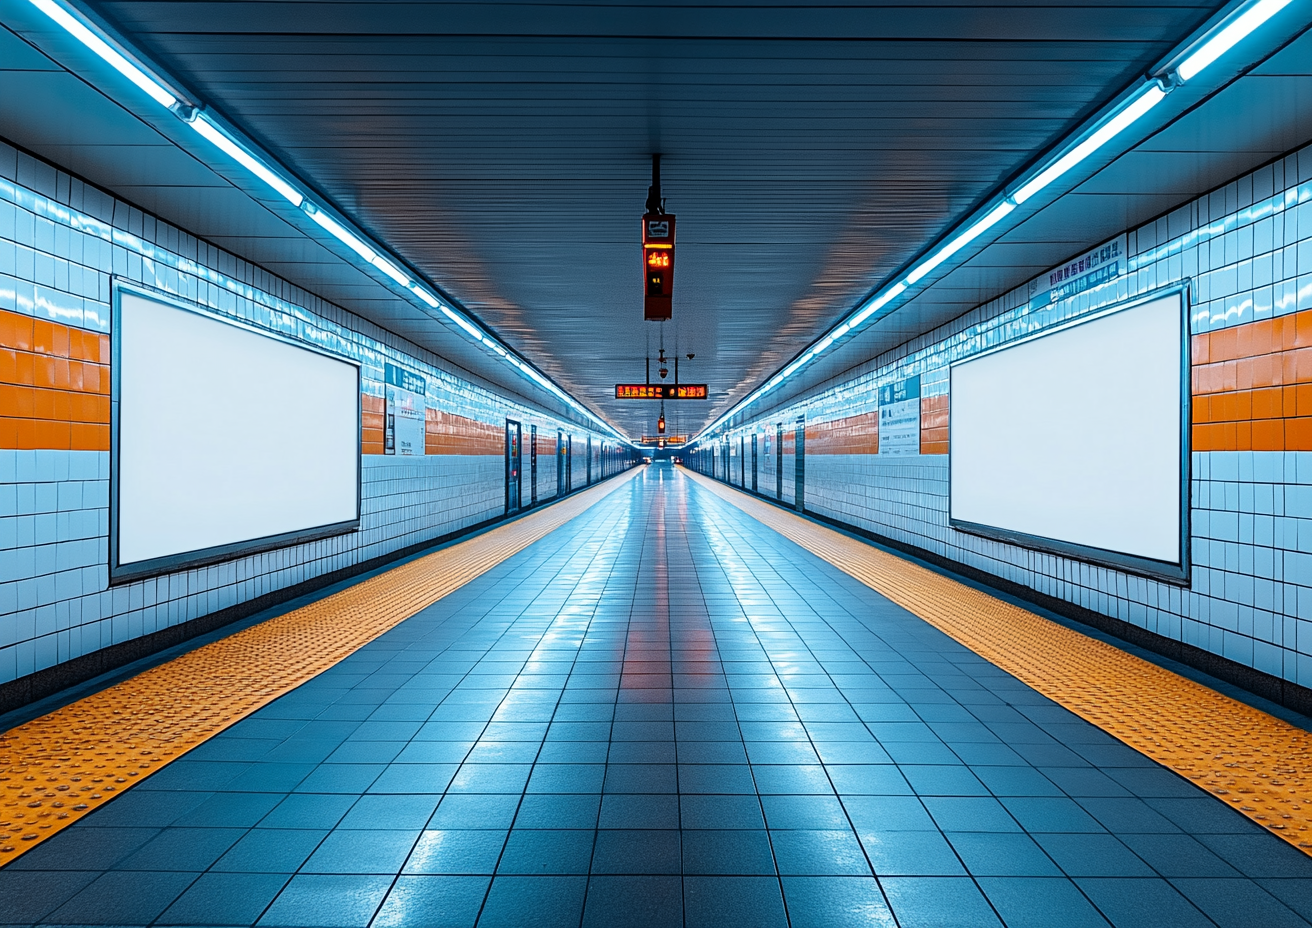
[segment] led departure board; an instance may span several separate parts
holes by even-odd
[[[660,400],[698,399],[703,400],[708,398],[707,384],[617,384],[615,390],[615,399]]]

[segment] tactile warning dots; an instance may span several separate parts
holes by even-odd
[[[684,469],[683,473],[709,491],[898,604],[1062,706],[1206,790],[1293,845],[1312,855],[1312,734],[1157,665],[862,542]]]
[[[0,735],[0,867],[224,729],[329,668],[401,622],[567,523],[643,471],[636,467],[625,474],[500,527],[368,579],[332,595],[209,644]]]

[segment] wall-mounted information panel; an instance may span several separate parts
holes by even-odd
[[[950,384],[950,523],[954,528],[1183,583],[1188,577],[1188,436],[1189,396],[1187,288],[1181,285],[954,364]]]
[[[617,384],[615,388],[615,398],[620,399],[653,400],[699,399],[704,400],[708,398],[708,388],[706,384]]]
[[[111,435],[110,580],[116,582],[213,562],[356,529],[360,519],[360,368],[354,363],[214,315],[171,298],[119,284],[114,289]]]

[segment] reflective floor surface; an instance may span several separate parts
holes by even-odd
[[[910,614],[661,464],[595,507],[0,870],[0,923],[77,925],[460,926],[1007,926],[1286,926],[1312,920],[1312,860],[1222,803],[1058,706]]]

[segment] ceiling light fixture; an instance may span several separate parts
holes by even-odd
[[[203,112],[195,110],[188,124],[199,134],[236,161],[274,190],[294,206],[299,208],[305,199],[302,193],[239,144],[218,126]]]
[[[1258,0],[1205,41],[1178,65],[1175,73],[1181,83],[1190,80],[1232,48],[1287,5],[1292,0]]]
[[[157,80],[111,45],[78,16],[52,0],[30,0],[30,2],[66,31],[162,106],[170,108],[178,103],[178,97]]]

